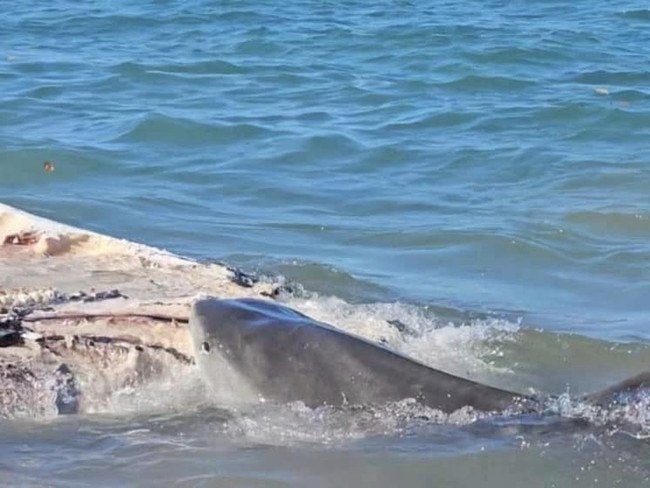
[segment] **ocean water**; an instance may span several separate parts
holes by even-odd
[[[437,329],[517,329],[499,343],[498,366],[557,393],[573,383],[596,389],[648,367],[650,356],[650,11],[646,2],[468,1],[313,2],[91,1],[5,3],[0,10],[0,201],[52,219],[159,247],[205,261],[224,261],[254,273],[298,282],[322,312],[348,310],[374,317],[391,304],[399,320]],[[648,444],[638,437],[592,431],[521,434],[519,427],[427,425],[384,411],[376,423],[299,410],[233,415],[187,406],[189,412],[144,417],[117,415],[2,425],[0,478],[13,485],[50,485],[307,486],[522,486],[641,486],[648,483]],[[412,354],[472,356],[462,333],[451,340],[411,343]],[[44,161],[54,162],[54,172],[44,171]]]

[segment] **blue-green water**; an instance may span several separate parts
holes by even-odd
[[[609,341],[634,341],[647,345],[650,288],[650,11],[646,2],[469,1],[309,2],[108,1],[53,2],[0,3],[0,200],[53,219],[161,247],[192,257],[230,262],[258,272],[288,276],[313,291],[358,302],[409,302],[521,318],[523,327],[575,333]],[[55,172],[43,171],[46,159],[55,162]]]

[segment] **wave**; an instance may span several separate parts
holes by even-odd
[[[618,14],[621,17],[626,19],[635,20],[639,21],[646,22],[650,21],[650,9],[631,9]]]
[[[200,144],[212,145],[216,143],[222,143],[269,137],[275,132],[257,125],[246,123],[220,124],[207,124],[176,117],[172,117],[160,114],[152,114],[142,119],[129,130],[118,137],[114,142],[141,141],[157,142],[165,144],[195,145]]]
[[[117,65],[113,66],[111,71],[117,74],[138,79],[147,76],[167,75],[168,76],[185,77],[207,75],[211,76],[243,74],[247,72],[247,68],[222,60],[212,60],[189,63],[142,64],[131,62],[124,62]]]

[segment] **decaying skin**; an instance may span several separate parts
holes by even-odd
[[[192,366],[193,361],[188,333],[186,327],[187,305],[166,306],[140,306],[134,312],[123,308],[115,313],[36,311],[16,320],[4,329],[5,335],[14,334],[15,341],[0,348],[0,418],[36,417],[85,412],[90,408],[85,399],[90,391],[94,402],[124,388],[138,386],[160,377],[170,370]],[[160,312],[160,308],[171,308],[172,312]]]
[[[202,263],[147,246],[55,222],[0,203],[0,418],[55,416],[59,413],[113,411],[96,405],[102,398],[133,387],[136,396],[142,388],[136,388],[160,378],[175,380],[174,374],[189,368],[192,361],[189,336],[183,321],[189,314],[189,304],[198,293],[227,297],[275,295],[274,286],[234,268],[218,263]]]

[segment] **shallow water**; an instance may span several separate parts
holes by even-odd
[[[398,319],[419,332],[403,346],[405,352],[451,371],[518,388],[532,387],[555,393],[598,389],[648,367],[650,272],[650,116],[647,80],[650,12],[643,2],[391,2],[373,7],[361,2],[296,2],[281,8],[270,2],[91,2],[81,4],[57,0],[43,4],[0,9],[0,200],[49,218],[160,247],[202,260],[223,260],[271,277],[283,276],[300,284],[308,293],[297,301],[326,321]],[[431,484],[433,479],[446,486],[519,486],[522,479],[532,486],[564,486],[638,486],[647,481],[646,443],[598,434],[557,436],[547,449],[542,435],[522,447],[520,439],[502,434],[482,452],[475,431],[463,442],[449,442],[424,428],[406,438],[394,432],[328,445],[320,437],[303,446],[253,435],[203,431],[200,411],[183,423],[131,417],[131,411],[106,419],[66,419],[59,422],[3,426],[3,452],[13,452],[0,471],[3,478],[17,484],[91,483],[100,474],[104,483],[254,486]],[[54,172],[43,171],[45,160],[54,161]],[[62,454],[55,464],[49,456],[53,450]]]
[[[644,460],[649,454],[647,444],[621,436],[597,438],[587,432],[516,432],[500,432],[476,426],[419,425],[419,431],[389,432],[357,439],[340,431],[331,418],[326,428],[334,435],[320,438],[315,433],[328,421],[318,417],[291,418],[283,428],[266,429],[265,422],[281,423],[282,416],[244,416],[236,421],[239,429],[224,428],[222,413],[201,411],[184,416],[160,416],[147,418],[68,418],[51,423],[32,425],[13,424],[5,429],[1,444],[5,454],[0,471],[4,482],[24,486],[107,486],[303,486],[307,483],[317,486],[432,486],[520,486],[525,482],[527,486],[642,486],[650,481]]]

